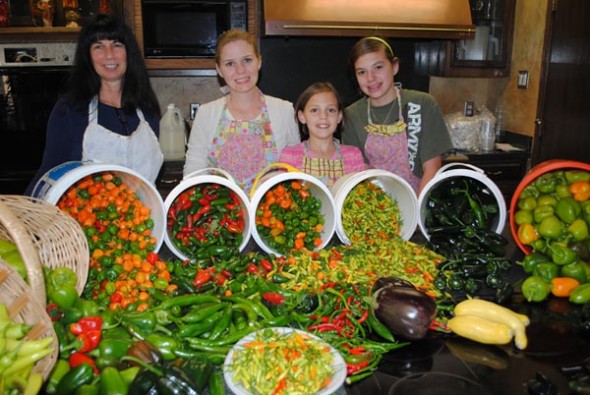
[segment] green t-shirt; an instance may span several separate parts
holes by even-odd
[[[441,155],[452,148],[452,143],[441,112],[435,99],[428,93],[412,90],[400,90],[400,95],[403,106],[402,112],[407,126],[408,150],[410,167],[415,175],[421,179],[423,173],[422,164],[430,159]],[[368,163],[367,156],[365,152],[365,145],[367,138],[367,133],[364,128],[368,123],[367,110],[368,100],[365,96],[346,108],[342,133],[342,143],[357,146],[362,151]],[[379,107],[371,107],[374,123],[386,122],[388,124],[393,124],[399,120],[399,104],[396,99],[393,104],[389,104]]]

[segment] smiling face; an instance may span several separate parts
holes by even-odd
[[[221,50],[219,58],[219,62],[216,66],[217,72],[225,81],[231,91],[240,92],[248,92],[256,87],[262,62],[258,56],[253,46],[245,40],[237,40],[227,43]]]
[[[119,41],[107,40],[101,40],[92,44],[90,48],[90,52],[92,63],[96,72],[103,81],[113,82],[122,80],[127,68],[127,54],[125,45]]]
[[[354,69],[357,81],[362,92],[369,97],[372,105],[379,106],[386,105],[395,99],[394,76],[398,71],[399,65],[396,59],[393,63],[385,54],[385,50],[382,48],[375,52],[369,52],[359,57],[354,64]]]
[[[315,94],[311,97],[305,105],[304,109],[297,112],[298,119],[302,124],[306,124],[309,132],[310,138],[321,139],[331,139],[339,124],[342,119],[342,113],[339,109],[338,100],[332,91],[323,91]]]

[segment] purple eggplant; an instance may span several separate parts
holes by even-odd
[[[391,276],[381,277],[377,279],[373,287],[373,292],[375,292],[379,289],[388,286],[415,288],[415,286],[410,282],[406,280],[399,277]]]
[[[376,318],[388,327],[393,334],[404,338],[408,340],[418,340],[424,338],[432,321],[437,316],[437,308],[433,299],[424,293],[414,288],[393,286],[386,286],[377,290],[373,295],[373,306]]]

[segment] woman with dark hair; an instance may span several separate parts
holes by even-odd
[[[82,160],[121,165],[135,170],[151,182],[155,181],[163,161],[163,156],[158,142],[160,114],[159,103],[150,83],[143,59],[132,31],[124,22],[113,16],[100,14],[80,32],[73,70],[69,80],[67,92],[55,105],[50,115],[47,129],[45,149],[41,166],[26,193],[30,193],[39,177],[52,168],[65,162]]]
[[[453,147],[441,112],[434,98],[429,93],[405,89],[393,80],[399,69],[399,61],[388,42],[379,37],[365,37],[358,41],[352,49],[349,57],[351,66],[359,87],[365,96],[349,106],[345,110],[345,119],[341,142],[359,147],[363,152],[370,167],[386,170],[403,177],[413,188],[418,195],[427,182],[431,180],[441,166],[441,155]]]

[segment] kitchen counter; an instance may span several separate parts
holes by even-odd
[[[590,306],[583,307],[558,298],[551,298],[542,303],[528,303],[517,288],[508,306],[514,310],[527,315],[532,323],[527,327],[528,345],[525,350],[519,350],[512,344],[501,346],[480,344],[454,335],[431,332],[427,337],[384,355],[377,372],[365,380],[346,387],[346,395],[384,394],[391,395],[407,394],[426,395],[499,395],[540,394],[540,392],[529,392],[528,383],[540,373],[550,380],[557,392],[547,392],[547,394],[570,394],[567,383],[576,376],[590,373]],[[503,235],[510,241],[506,256],[515,262],[522,259],[523,255],[513,242],[507,225]],[[515,282],[524,277],[524,272],[515,264],[509,276]],[[423,240],[421,234],[415,234],[412,240],[418,242]]]

